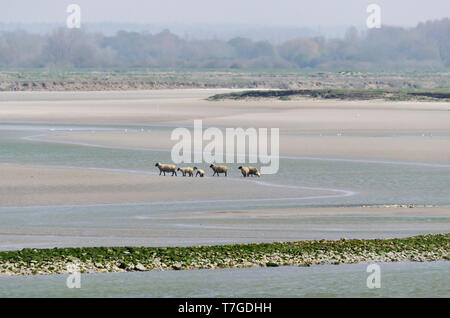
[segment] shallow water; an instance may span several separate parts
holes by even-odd
[[[81,289],[70,289],[65,286],[68,275],[13,277],[0,276],[0,297],[450,297],[450,261],[417,263],[410,262],[400,263],[379,263],[381,272],[381,289],[367,289],[366,280],[370,273],[366,272],[367,264],[321,265],[306,267],[253,268],[235,269],[168,271],[96,274],[81,274]]]
[[[450,205],[450,165],[440,164],[382,161],[352,160],[324,158],[281,157],[278,174],[264,176],[264,182],[280,183],[286,186],[299,186],[337,190],[333,195],[311,199],[277,202],[262,201],[249,203],[243,208],[294,206],[343,206],[400,203]],[[38,126],[16,125],[7,125],[0,135],[0,162],[92,168],[121,170],[125,173],[133,171],[141,171],[145,173],[155,173],[154,162],[170,161],[170,152],[144,149],[125,149],[102,146],[67,144],[27,139],[32,133],[21,129],[37,129],[33,132],[39,133],[50,129],[59,130],[93,130],[92,126],[75,125],[71,127],[57,125],[53,126],[43,125]],[[233,208],[235,204],[223,202],[220,206],[225,209]],[[106,130],[120,128],[103,126],[95,129]],[[238,164],[230,165],[230,171],[237,171]],[[167,129],[158,125],[157,129]],[[155,127],[147,125],[146,129]],[[345,192],[353,194],[345,196]],[[133,125],[129,129],[136,129]]]
[[[441,233],[450,231],[450,217],[428,215],[420,216],[361,216],[347,217],[337,216],[243,217],[233,218],[221,217],[220,212],[228,211],[298,207],[331,207],[399,203],[450,205],[450,166],[415,163],[292,157],[281,159],[279,173],[251,181],[264,186],[264,198],[243,199],[240,193],[222,200],[209,200],[205,198],[189,201],[182,200],[116,203],[44,206],[0,206],[0,222],[2,229],[0,249],[13,249],[28,247],[123,245],[170,245],[221,244],[239,242],[260,242],[286,240],[389,237],[400,237],[428,233]],[[153,162],[170,160],[170,152],[144,149],[128,149],[48,142],[30,136],[40,136],[60,130],[111,130],[136,129],[135,125],[102,125],[98,127],[87,125],[7,123],[0,125],[0,162],[8,163],[41,165],[120,172],[126,174],[156,174]],[[144,129],[170,129],[163,126],[145,126]],[[237,174],[229,176],[226,180],[243,180]],[[298,194],[282,195],[284,189]],[[231,165],[230,171],[237,170],[237,165]],[[221,179],[214,179],[218,186],[218,192]],[[196,184],[189,184],[189,188],[195,188]]]
[[[0,250],[29,247],[129,245],[184,245],[312,239],[399,237],[428,233],[450,232],[450,217],[443,215],[376,215],[372,214],[353,216],[329,215],[268,216],[252,215],[228,216],[223,212],[278,209],[293,207],[340,207],[395,203],[427,204],[445,206],[450,205],[450,162],[441,164],[334,158],[314,158],[281,156],[279,173],[252,181],[265,185],[264,199],[242,200],[242,193],[220,200],[207,200],[191,202],[154,202],[137,202],[48,206],[0,206]],[[131,273],[119,273],[82,275],[82,288],[76,291],[65,286],[66,275],[15,277],[0,276],[0,297],[234,297],[450,297],[449,286],[450,262],[410,263],[382,264],[382,289],[369,290],[366,286],[366,264],[313,266],[308,268],[289,267]],[[82,131],[140,129],[165,130],[173,127],[161,125],[127,125],[5,122],[0,124],[0,163],[42,165],[105,171],[116,171],[125,174],[156,174],[154,163],[158,161],[164,162],[170,159],[169,151],[99,146],[88,144],[45,142],[45,135],[60,131]],[[37,96],[24,94],[24,96],[10,95],[11,100],[48,100],[45,94]],[[293,191],[298,190],[298,195],[288,199],[279,196],[282,189]],[[120,98],[102,92],[98,98]],[[90,99],[92,94],[80,94],[77,99]],[[62,94],[57,99],[65,100],[69,94]],[[231,165],[231,171],[237,171],[237,165]],[[240,177],[237,172],[227,179]],[[448,133],[444,131],[441,136],[448,139]],[[393,132],[408,135],[408,131]],[[100,187],[94,191],[106,190]]]

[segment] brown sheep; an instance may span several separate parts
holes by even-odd
[[[249,171],[249,174],[247,175],[252,176],[256,176],[260,177],[261,176],[259,170],[255,167],[250,166],[248,167]]]
[[[160,176],[162,172],[163,173],[165,177],[165,173],[167,172],[172,172],[172,176],[177,176],[176,170],[176,166],[174,165],[167,164],[163,164],[159,162],[155,164],[155,167],[158,167],[160,171]]]
[[[210,167],[214,172],[213,177],[216,173],[218,177],[219,175],[219,173],[224,173],[226,177],[227,175],[227,167],[222,165],[223,166],[219,166],[212,164],[211,163]]]
[[[237,169],[241,170],[241,172],[244,178],[249,176],[249,169],[250,168],[241,166]]]
[[[184,168],[178,168],[177,171],[181,171],[182,175],[185,176],[186,176],[187,173],[190,177],[192,177],[194,173],[194,169],[190,167],[186,167]]]
[[[205,172],[203,171],[205,170],[199,169],[196,167],[194,167],[193,170],[196,171],[197,171],[195,176],[198,177],[196,176],[204,177]]]

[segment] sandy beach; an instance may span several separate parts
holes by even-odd
[[[450,107],[448,103],[430,102],[336,101],[311,100],[289,101],[205,101],[207,97],[219,92],[227,92],[232,90],[163,90],[158,91],[105,92],[79,92],[75,94],[56,92],[22,92],[1,94],[0,121],[93,124],[126,124],[136,126],[135,130],[131,129],[111,132],[82,132],[46,133],[45,139],[96,144],[108,146],[171,149],[175,142],[170,140],[171,130],[145,129],[145,125],[177,126],[192,126],[194,120],[202,119],[204,127],[274,127],[280,129],[280,155],[288,155],[399,160],[450,163],[450,142],[449,138]]]

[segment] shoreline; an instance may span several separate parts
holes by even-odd
[[[306,266],[321,264],[347,264],[369,262],[435,261],[444,260],[450,260],[450,233],[422,235],[404,238],[380,239],[357,239],[321,240],[251,244],[242,244],[183,247],[96,247],[74,248],[34,249],[29,248],[13,251],[0,251],[0,274],[20,276],[26,275],[70,273],[75,264],[81,273],[122,272],[161,270],[176,270],[255,267]]]

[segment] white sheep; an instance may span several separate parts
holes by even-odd
[[[178,168],[177,171],[181,171],[182,175],[185,176],[186,176],[187,173],[190,177],[192,177],[194,173],[194,169],[190,167],[186,167],[184,168]]]
[[[210,167],[214,172],[213,177],[216,173],[218,177],[219,175],[219,173],[224,173],[226,177],[227,175],[227,167],[223,165],[221,166],[219,166],[212,164],[211,163]]]
[[[196,171],[197,171],[195,176],[198,177],[196,176],[204,177],[205,173],[204,170],[200,169],[199,169],[196,167],[194,167],[193,170]]]
[[[255,167],[250,166],[248,167],[249,171],[249,174],[247,175],[252,176],[256,176],[260,177],[261,176],[259,170]]]
[[[160,176],[162,172],[163,173],[165,177],[165,173],[167,172],[172,172],[172,176],[177,176],[176,170],[176,166],[174,165],[167,164],[163,164],[159,162],[155,164],[155,167],[158,167],[160,171]]]
[[[249,176],[249,169],[250,168],[241,166],[237,169],[241,170],[241,172],[244,178]]]

